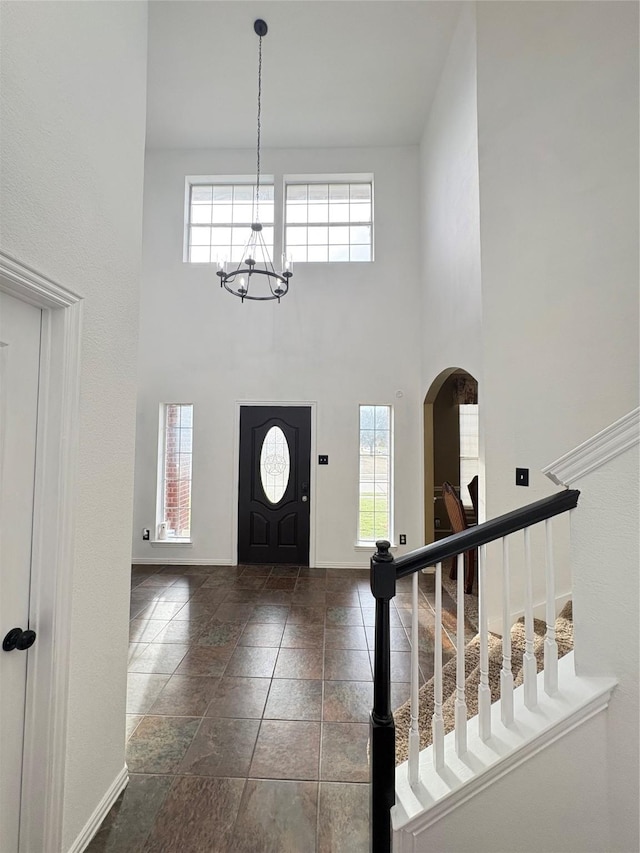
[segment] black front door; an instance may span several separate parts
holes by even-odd
[[[311,418],[309,407],[241,406],[240,413],[238,559],[239,563],[288,563],[302,565],[309,565],[309,505]]]

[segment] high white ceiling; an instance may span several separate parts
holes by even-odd
[[[262,147],[335,147],[415,144],[419,141],[461,4],[455,0],[266,0],[153,0],[149,5],[149,31],[147,147],[156,148],[254,147],[256,132],[258,37],[252,28],[255,18],[264,18],[270,30],[263,40]]]

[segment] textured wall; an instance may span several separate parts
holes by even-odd
[[[477,5],[478,110],[484,381],[481,412],[485,452],[487,518],[554,492],[540,469],[638,405],[638,4],[610,2],[489,3]],[[572,588],[568,570],[568,525],[560,520],[554,523],[558,552],[558,593]],[[530,488],[515,486],[515,467],[530,468]],[[514,601],[519,604],[519,558],[515,559]],[[490,612],[499,612],[498,596],[491,590]],[[534,599],[543,600],[542,584],[536,584]],[[534,549],[534,565],[540,566],[542,551]]]
[[[475,37],[475,9],[471,4],[462,9],[421,143],[421,204],[422,208],[420,250],[423,261],[422,362],[423,397],[442,370],[454,367],[464,368],[479,381],[479,397],[482,398],[480,254]]]
[[[412,848],[415,853],[505,853],[598,853],[613,850],[608,845],[608,826],[606,796],[608,778],[604,740],[606,729],[606,713],[599,713],[481,791],[416,837]],[[626,853],[636,848],[625,848]]]
[[[68,849],[124,765],[124,722],[135,408],[146,79],[146,3],[7,2],[2,4],[2,206],[1,237],[3,250],[84,297],[78,459],[78,483],[72,601],[71,652],[63,849]]]
[[[493,514],[547,493],[550,488],[539,469],[638,405],[638,6],[625,2],[478,3],[478,101],[485,385],[486,465],[494,486],[488,499]],[[515,487],[513,472],[516,464],[532,468],[532,487],[527,491]]]
[[[640,479],[640,460],[637,446],[569,485],[581,490],[580,506],[572,516],[572,560],[576,568],[574,583],[576,670],[579,675],[614,676],[618,681],[607,716],[606,742],[609,773],[608,800],[611,816],[611,841],[608,850],[618,853],[639,849],[640,755],[638,732],[640,709],[638,674],[640,667],[639,607],[640,595],[638,568],[640,561],[638,534]]]

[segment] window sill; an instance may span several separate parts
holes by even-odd
[[[190,546],[193,544],[191,539],[181,539],[174,538],[170,539],[161,540],[157,539],[149,540],[152,546],[183,546],[185,545]]]
[[[376,553],[376,547],[375,542],[371,543],[367,542],[356,542],[354,545],[354,549],[358,551],[368,551],[372,553]],[[395,549],[398,547],[396,543],[391,543],[391,549]]]

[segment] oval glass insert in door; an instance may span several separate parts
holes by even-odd
[[[262,447],[260,457],[260,471],[262,486],[267,499],[273,504],[277,504],[282,498],[288,485],[290,474],[290,454],[287,439],[281,428],[273,425],[266,434]]]

